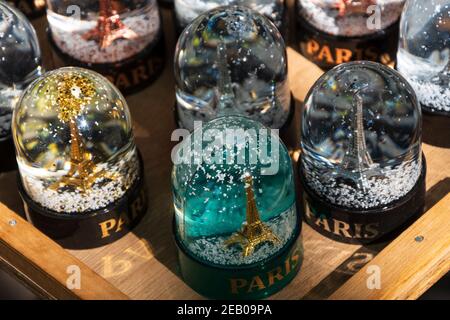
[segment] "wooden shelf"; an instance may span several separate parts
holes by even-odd
[[[171,12],[164,10],[166,42],[168,56],[164,73],[152,86],[137,94],[126,97],[134,122],[134,131],[137,144],[143,155],[146,179],[148,183],[149,209],[145,218],[133,231],[115,243],[100,248],[88,250],[64,250],[19,217],[24,215],[21,201],[15,187],[17,171],[0,174],[0,201],[6,206],[0,206],[0,257],[19,275],[41,290],[44,296],[54,298],[118,298],[145,299],[197,299],[201,297],[187,286],[179,277],[175,245],[172,238],[171,222],[173,213],[170,183],[171,161],[170,155],[174,143],[169,140],[175,127],[173,113],[175,98],[172,65],[172,54],[175,42],[172,30]],[[343,244],[325,238],[306,225],[303,226],[304,261],[300,272],[293,282],[271,298],[282,299],[368,298],[416,298],[449,270],[450,200],[444,197],[450,192],[450,120],[436,117],[424,116],[424,151],[428,163],[426,209],[436,206],[386,248],[387,243],[365,246]],[[306,93],[322,71],[289,47],[288,54],[290,84],[297,104],[296,120],[299,125],[299,110]],[[390,286],[389,294],[368,294],[365,284],[365,271],[360,269],[373,259],[379,265],[392,264],[388,270],[393,274],[385,284]],[[54,67],[45,32],[45,17],[34,22],[41,40],[45,66],[49,69]],[[69,290],[65,288],[68,265],[79,265],[82,272],[82,290]],[[398,274],[409,278],[411,271],[418,271],[408,287],[391,277]],[[414,237],[423,233],[426,240],[422,242],[418,250]],[[13,227],[9,222],[13,219],[19,222]],[[433,236],[434,229],[438,231],[440,236]],[[418,261],[410,259],[417,256]]]

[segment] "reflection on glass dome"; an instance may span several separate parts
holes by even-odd
[[[421,112],[412,89],[404,79],[395,71],[376,63],[361,62],[344,64],[333,69],[320,78],[311,90],[306,100],[302,123],[302,165],[308,185],[318,194],[334,204],[352,208],[374,208],[391,203],[405,195],[414,187],[421,173]]]
[[[330,34],[350,37],[355,36],[363,36],[375,33],[392,25],[399,19],[405,0],[297,0],[298,4],[298,14],[319,30]],[[380,23],[379,28],[372,28],[370,23],[368,23],[368,18],[379,12],[381,14],[377,20]],[[377,6],[375,11],[371,6]]]
[[[446,112],[450,112],[450,0],[436,0],[420,1],[410,0],[406,5],[402,17],[397,69],[405,76],[415,90],[419,100],[423,106],[432,111]]]
[[[277,136],[270,133],[269,129],[254,121],[240,116],[229,116],[218,118],[197,129],[188,138],[184,140],[177,151],[172,177],[177,236],[190,253],[206,262],[222,266],[248,265],[272,257],[294,237],[297,229],[297,216],[295,204],[295,193],[291,160],[286,149]],[[199,161],[200,153],[204,155],[204,161]]]
[[[0,6],[0,139],[10,136],[11,120],[13,109],[18,100],[23,89],[33,80],[41,74],[41,54],[36,34],[31,24],[22,14],[5,3],[1,1]]]
[[[288,118],[290,109],[290,94],[287,75],[287,62],[284,41],[276,28],[268,19],[248,8],[233,6],[214,9],[199,17],[185,29],[178,42],[175,59],[175,70],[178,114],[181,126],[193,131],[193,124],[195,120],[208,121],[222,114],[236,113],[246,115],[272,128],[281,128]]]
[[[158,6],[156,0],[88,0],[74,3],[61,0],[47,0],[47,16],[53,40],[61,51],[78,60],[87,63],[108,63],[121,61],[137,54],[156,41],[160,33],[161,25]]]
[[[25,190],[32,199],[44,207],[62,213],[84,212],[102,208],[122,197],[139,175],[139,163],[133,138],[130,116],[126,102],[116,88],[111,85],[105,78],[94,72],[78,68],[62,68],[45,74],[26,89],[14,112],[13,119],[13,131],[16,147],[19,170]]]
[[[283,25],[283,21],[285,8],[285,0],[209,0],[174,0],[175,10],[177,20],[180,27],[185,27],[202,13],[220,6],[233,5],[240,5],[248,7],[266,16],[281,30],[281,26]]]

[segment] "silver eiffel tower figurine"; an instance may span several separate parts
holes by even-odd
[[[351,137],[348,150],[347,151],[342,162],[342,171],[351,172],[358,185],[364,189],[364,182],[370,174],[371,169],[373,169],[373,161],[368,151],[366,143],[363,119],[363,98],[357,93],[355,93],[352,108],[351,118],[353,131]]]
[[[219,73],[216,96],[218,101],[217,102],[219,114],[224,113],[233,109],[235,102],[235,95],[232,86],[232,81],[229,70],[228,65],[228,59],[225,42],[220,42],[217,47],[217,51],[218,61],[217,61]]]

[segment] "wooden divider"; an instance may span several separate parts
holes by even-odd
[[[47,298],[62,299],[128,299],[128,297],[77,259],[39,231],[18,215],[0,203],[0,262],[6,263],[9,268],[21,278],[26,280],[27,284],[31,286],[43,296]]]

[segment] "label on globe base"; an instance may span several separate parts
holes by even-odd
[[[45,0],[9,0],[8,3],[12,4],[28,17],[31,18],[36,18],[42,16],[45,12]]]
[[[274,294],[284,288],[296,275],[300,269],[303,259],[303,250],[299,226],[294,236],[275,256],[254,264],[234,267],[223,267],[206,263],[192,256],[185,248],[177,236],[175,236],[178,252],[180,269],[183,280],[193,289],[201,295],[211,299],[231,299],[235,300],[248,299],[262,299]]]
[[[320,197],[308,187],[301,169],[299,169],[300,180],[303,190],[304,219],[313,229],[325,236],[334,240],[346,243],[363,245],[371,243],[389,240],[395,236],[419,217],[423,212],[425,197],[425,184],[426,168],[425,157],[423,156],[423,163],[422,172],[416,184],[408,194],[393,203],[382,208],[368,209],[350,209],[337,206],[330,203]]]
[[[13,140],[11,136],[7,136],[5,137],[0,137],[0,173],[15,170],[17,169],[17,166],[15,150]]]
[[[59,213],[45,208],[31,199],[25,191],[19,175],[18,179],[19,191],[24,203],[27,220],[32,223],[35,227],[54,240],[63,247],[69,249],[85,249],[99,247],[110,243],[122,237],[135,227],[146,213],[148,206],[147,193],[143,171],[142,159],[139,154],[140,166],[140,175],[128,191],[122,198],[102,209],[93,211],[70,214]]]
[[[308,59],[320,67],[326,70],[330,69],[340,64],[352,61],[366,60],[381,63],[387,65],[394,64],[398,45],[398,32],[399,27],[397,23],[383,30],[378,31],[374,34],[360,37],[353,37],[337,36],[325,33],[317,29],[302,18],[297,18],[297,31],[300,53]]]
[[[162,33],[156,41],[152,43],[140,53],[134,56],[122,61],[114,63],[108,63],[94,64],[82,62],[71,57],[64,53],[57,47],[50,34],[48,36],[54,52],[54,58],[56,66],[61,67],[67,65],[76,66],[93,70],[101,74],[111,82],[124,94],[129,94],[134,93],[148,86],[156,80],[163,71],[165,63],[165,45]]]

